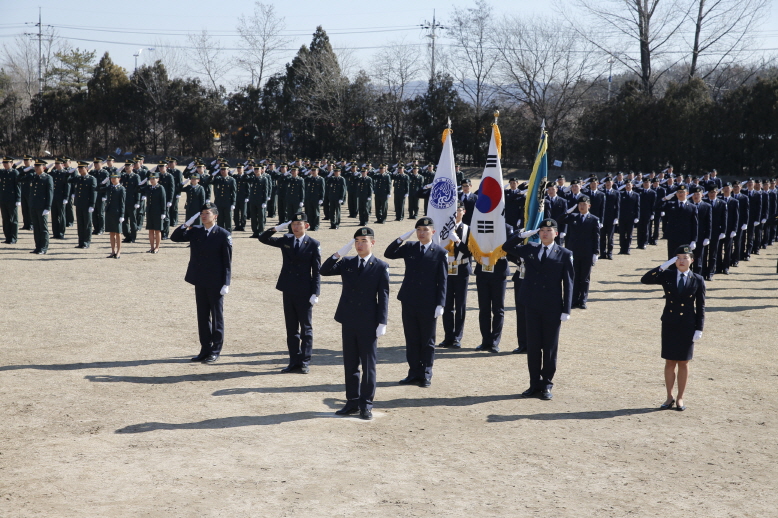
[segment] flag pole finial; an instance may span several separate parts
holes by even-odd
[[[541,128],[541,138],[542,138],[545,132],[545,119],[546,118],[542,119]]]
[[[450,129],[451,129],[451,121],[450,117],[448,117],[447,122],[447,128]]]
[[[494,123],[496,124],[500,114],[499,110],[495,110],[494,113],[494,119],[495,117]]]

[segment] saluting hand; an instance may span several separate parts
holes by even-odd
[[[286,222],[275,227],[274,226],[274,231],[277,232],[281,232],[287,229],[291,223],[291,219],[290,221]]]
[[[355,242],[355,239],[351,239],[351,240],[334,254],[339,258],[343,257],[344,256],[350,251],[352,247]]]
[[[195,221],[199,216],[199,213],[192,216],[192,217],[185,222],[183,226],[187,228],[191,228]]]
[[[403,241],[409,238],[416,230],[415,227],[414,229],[402,235],[398,238],[401,241]]]

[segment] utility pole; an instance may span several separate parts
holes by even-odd
[[[610,101],[611,97],[612,74],[612,70],[614,61],[615,61],[612,55],[610,55],[607,61],[609,64],[610,68],[608,82],[608,101]]]
[[[438,29],[447,29],[436,21],[435,10],[433,10],[433,18],[432,23],[426,21],[420,25],[421,28],[430,32],[427,37],[431,39],[431,72],[430,81],[433,82],[435,78],[435,44],[437,36],[436,31]]]
[[[38,64],[39,72],[39,79],[38,77],[39,85],[39,92],[42,96],[43,87],[42,64],[43,60],[42,53],[42,18],[41,7],[39,7],[39,20],[37,25],[38,27],[39,56]]]

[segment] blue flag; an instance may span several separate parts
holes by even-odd
[[[547,133],[543,125],[539,146],[526,194],[525,213],[525,231],[529,231],[537,229],[540,223],[544,218],[544,204],[548,172],[547,153]],[[527,239],[530,241],[539,242],[539,237],[537,234]]]

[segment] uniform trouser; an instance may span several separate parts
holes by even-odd
[[[466,315],[466,311],[469,279],[470,277],[466,270],[460,270],[460,273],[456,275],[448,275],[447,280],[446,302],[443,315],[444,341],[447,344],[459,343],[462,339]],[[459,268],[464,268],[464,265],[459,265]]]
[[[358,204],[358,213],[360,225],[365,225],[369,222],[369,218],[372,208],[372,200],[365,197],[361,197],[357,200]]]
[[[612,221],[609,223],[604,223],[603,227],[600,233],[600,246],[601,256],[612,256],[614,246],[613,239],[615,230],[615,226]]]
[[[53,237],[58,238],[64,237],[66,226],[66,205],[55,197],[52,204],[51,215],[51,224]]]
[[[175,228],[178,224],[179,207],[180,195],[174,195],[171,206],[168,210],[169,223],[169,227]]]
[[[579,304],[586,303],[588,299],[588,294],[590,283],[590,277],[593,264],[593,259],[592,255],[588,255],[580,257],[574,254],[573,265],[574,271],[573,294],[573,304]]]
[[[394,206],[396,214],[396,220],[403,220],[405,217],[405,206],[406,196],[401,194],[396,194],[394,202]]]
[[[514,281],[514,297],[517,319],[517,338],[519,350],[523,352],[527,352],[527,326],[525,314],[525,307],[519,300],[519,296],[521,281]]]
[[[717,234],[711,238],[711,239],[704,256],[702,255],[703,263],[702,276],[711,276],[717,272],[717,261],[720,250],[720,243],[726,240],[720,240]]]
[[[631,219],[627,221],[621,221],[619,224],[619,240],[620,252],[626,252],[630,250],[633,236],[634,225],[634,219]]]
[[[733,242],[735,238],[729,237],[728,233],[724,239],[719,240],[717,252],[717,266],[716,273],[721,273],[729,268],[733,260]]]
[[[311,230],[317,230],[320,225],[320,207],[317,200],[305,202],[305,211]]]
[[[21,201],[21,208],[23,224],[23,228],[28,229],[32,224],[32,220],[26,194],[28,194],[23,191]]]
[[[329,194],[325,193],[323,201],[323,205],[322,209],[323,213],[323,220],[329,220],[331,215],[331,211],[329,198]]]
[[[169,216],[162,220],[162,228],[161,233],[162,237],[168,237],[170,230],[170,220]],[[172,208],[172,204],[171,206],[166,209],[169,211],[171,207]]]
[[[697,274],[705,275],[704,269],[704,265],[709,249],[709,245],[705,246],[702,245],[702,239],[701,242],[695,246],[694,255],[695,260],[691,267],[692,271]]]
[[[245,197],[243,198],[239,197],[235,204],[235,209],[233,215],[234,224],[236,229],[244,229],[247,222],[247,218],[246,213],[248,204],[245,201]]]
[[[92,218],[93,232],[97,233],[104,232],[104,215],[105,203],[103,200],[102,195],[98,193],[95,203],[94,210],[92,214]]]
[[[732,251],[731,260],[728,264],[728,266],[738,265],[743,253],[743,244],[745,231],[738,229],[732,243]]]
[[[224,205],[217,205],[218,214],[217,219],[217,225],[231,232],[232,228],[231,215],[230,204]]]
[[[271,191],[271,195],[269,200],[267,202],[267,217],[275,217],[276,213],[276,197],[277,193],[276,191],[276,187],[273,187]]]
[[[434,360],[436,327],[437,319],[432,316],[432,311],[427,308],[423,308],[402,303],[402,319],[406,345],[406,358],[409,365],[408,377],[422,379],[431,379]],[[429,316],[422,315],[423,312],[428,312]]]
[[[637,225],[637,244],[638,248],[642,248],[646,246],[649,241],[649,237],[651,224],[650,215],[645,216],[641,217]]]
[[[79,246],[84,246],[88,247],[90,245],[92,233],[92,213],[89,214],[88,207],[81,207],[75,206],[78,241]]]
[[[649,240],[649,244],[656,244],[659,239],[659,228],[662,220],[661,215],[661,211],[655,211],[654,215],[654,219],[651,226],[651,235]]]
[[[428,212],[429,197],[425,195],[424,200],[424,215],[427,216]]]
[[[757,253],[761,247],[763,231],[763,226],[760,221],[759,226],[754,226],[752,233],[753,237],[751,243],[751,248],[750,253]]]
[[[553,379],[556,369],[559,332],[561,323],[560,318],[561,314],[557,311],[552,311],[539,307],[525,307],[525,320],[527,331],[527,357],[530,380],[530,387],[534,390],[550,390],[553,386]]]
[[[124,221],[122,224],[122,231],[125,238],[133,242],[136,240],[137,236],[138,227],[136,219],[136,210],[132,204],[126,204],[125,207]]]
[[[476,275],[476,282],[479,310],[479,326],[482,338],[481,345],[492,347],[499,347],[504,321],[504,302],[507,285],[507,279],[504,275],[492,273],[481,273]]]
[[[360,409],[372,409],[376,388],[377,339],[375,329],[371,328],[363,329],[356,329],[343,325],[342,330],[342,340],[344,368],[346,391],[346,398],[350,404],[357,404]],[[362,375],[360,384],[360,363],[362,367]]]
[[[265,208],[262,208],[262,203],[250,203],[251,221],[252,234],[258,234],[264,231],[265,227],[266,219]]]
[[[357,216],[358,208],[358,198],[356,194],[351,191],[347,191],[347,205],[349,214],[349,218],[353,218]]]
[[[74,212],[74,208],[71,197],[69,197],[65,212],[66,216],[66,226],[71,226],[74,224],[75,220]]]
[[[16,243],[18,236],[18,210],[15,202],[9,202],[0,204],[0,212],[2,216],[3,229],[5,240],[11,242]]]
[[[283,292],[283,304],[287,336],[287,345],[289,353],[291,366],[306,366],[311,362],[313,337],[312,322],[312,306],[309,301],[310,296],[305,294],[296,294]]]
[[[47,251],[49,244],[48,215],[42,216],[43,209],[35,209],[31,208],[31,214],[35,247],[36,250]]]
[[[224,298],[219,289],[195,285],[195,289],[199,338],[201,347],[200,356],[211,355],[219,355],[222,349],[224,338],[224,327],[223,304]]]
[[[416,196],[409,196],[408,205],[409,218],[413,219],[417,218],[419,209],[419,198]]]
[[[136,218],[137,228],[143,228],[145,217],[145,204],[146,206],[145,200],[139,200],[139,206],[136,210]]]
[[[388,197],[384,195],[376,195],[375,200],[376,220],[380,222],[385,221],[387,217],[388,207]]]
[[[341,207],[340,200],[329,200],[330,212],[330,225],[332,229],[340,226],[341,220]]]
[[[286,202],[285,198],[279,195],[277,202],[278,215],[280,223],[285,222],[294,214],[294,212],[290,213],[287,212]]]

